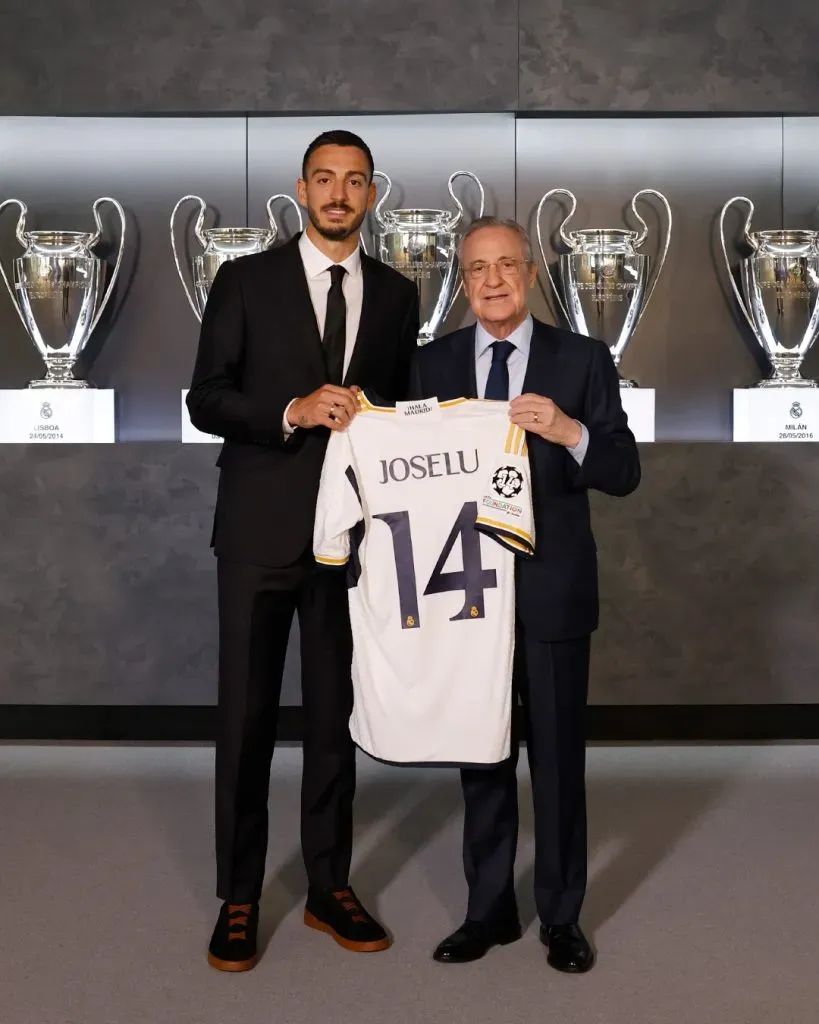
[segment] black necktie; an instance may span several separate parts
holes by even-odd
[[[346,304],[342,288],[342,283],[346,270],[341,264],[330,266],[331,284],[327,298],[324,332],[322,337],[329,383],[338,385],[342,385],[346,339]]]
[[[492,350],[492,361],[487,380],[484,399],[507,401],[509,397],[509,375],[507,362],[510,355],[515,349],[514,344],[507,340],[493,342],[491,346]]]

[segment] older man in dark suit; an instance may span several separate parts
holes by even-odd
[[[641,480],[638,450],[621,405],[618,377],[606,344],[540,323],[527,310],[527,292],[535,283],[536,271],[527,234],[515,222],[484,218],[472,224],[461,245],[461,263],[465,290],[478,324],[452,333],[419,350],[413,365],[411,397],[511,399],[510,417],[528,433],[537,546],[535,557],[517,565],[515,684],[522,703],[535,817],[535,894],[542,942],[549,948],[548,963],[560,971],[580,973],[593,967],[594,954],[578,923],[587,877],[584,720],[589,678],[590,636],[598,621],[596,547],[591,528],[587,491],[592,488],[620,497],[633,491]],[[493,945],[510,943],[521,937],[513,880],[518,821],[515,748],[510,759],[495,767],[461,769],[465,803],[464,862],[469,894],[465,924],[438,945],[434,957],[441,962],[468,962],[483,956]]]

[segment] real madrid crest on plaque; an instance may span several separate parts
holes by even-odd
[[[43,402],[40,408],[40,418],[46,420],[51,419],[53,415],[53,411],[51,406],[49,402]]]
[[[790,415],[792,419],[797,420],[801,420],[803,413],[803,409],[801,405],[797,400],[790,406]]]

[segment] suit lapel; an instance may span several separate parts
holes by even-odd
[[[556,367],[557,357],[557,346],[548,326],[535,319],[534,323],[529,356],[523,386],[523,393],[535,393],[548,397],[553,397],[554,386],[557,381]]]
[[[279,269],[280,279],[295,328],[295,333],[300,343],[300,347],[316,373],[326,381],[327,373],[322,343],[309,290],[305,269],[299,249],[299,234],[279,249],[284,263]]]
[[[476,374],[476,353],[475,348],[476,326],[464,329],[463,334],[462,350],[458,355],[458,360],[460,364],[459,376],[462,383],[464,397],[471,398],[478,398]]]

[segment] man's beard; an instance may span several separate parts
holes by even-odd
[[[315,208],[308,205],[307,210],[310,221],[319,234],[328,240],[335,241],[343,241],[358,231],[366,215],[366,208],[361,214],[350,226],[336,225],[327,226],[320,223],[319,215]],[[342,208],[349,212],[353,212],[350,207],[335,207]]]

